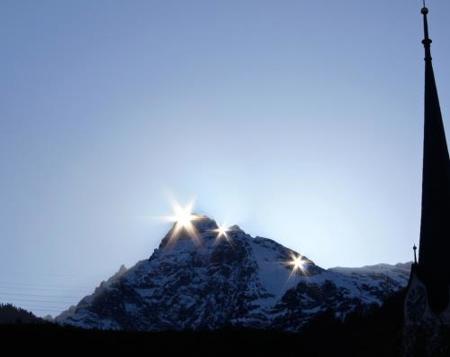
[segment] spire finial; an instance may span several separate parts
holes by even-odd
[[[413,247],[414,255],[414,264],[417,264],[417,255],[416,250],[417,252],[417,247],[414,243]]]
[[[428,23],[427,16],[429,11],[427,7],[426,6],[425,0],[423,0],[423,7],[421,10],[422,16],[423,14],[424,32],[424,38],[422,42],[424,46],[425,50],[425,60],[427,61],[431,61],[431,49],[430,49],[432,41],[429,37]]]

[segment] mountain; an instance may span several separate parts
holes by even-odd
[[[319,313],[331,310],[339,317],[344,317],[350,312],[367,309],[374,304],[379,305],[393,293],[406,286],[409,276],[409,264],[381,265],[359,268],[343,268],[323,269],[307,258],[267,238],[252,237],[236,226],[232,226],[226,237],[218,238],[216,221],[204,216],[194,222],[198,239],[193,239],[185,230],[173,240],[174,226],[148,260],[141,261],[129,270],[122,266],[116,274],[96,288],[93,294],[86,297],[56,318],[58,323],[87,328],[159,331],[166,330],[187,330],[216,329],[230,326],[268,329],[272,328],[288,331],[296,331],[302,328],[311,318]]]

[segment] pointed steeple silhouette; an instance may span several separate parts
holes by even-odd
[[[442,311],[448,306],[449,300],[450,274],[450,161],[436,84],[432,62],[431,51],[431,41],[429,37],[428,20],[428,8],[424,6],[422,10],[424,29],[424,38],[422,42],[425,50],[425,97],[423,165],[422,192],[422,205],[420,239],[418,270],[419,276],[426,286],[430,306],[434,312],[438,313]]]

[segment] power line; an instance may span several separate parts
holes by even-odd
[[[1,292],[0,290],[0,296],[11,296],[16,297],[14,296],[22,297],[20,296],[31,297],[35,297],[54,298],[59,300],[64,299],[69,299],[71,300],[76,299],[80,299],[80,296],[68,296],[66,295],[62,296],[58,295],[38,294],[29,294],[10,292]]]
[[[0,285],[17,286],[21,287],[22,286],[26,287],[31,286],[37,286],[45,288],[47,287],[52,288],[56,287],[60,288],[62,287],[67,288],[88,287],[93,287],[91,286],[95,284],[88,284],[90,285],[85,284],[81,285],[66,285],[57,283],[55,284],[42,284],[31,282],[33,283],[25,282],[20,282],[16,281],[12,282],[10,281],[0,280]]]
[[[67,309],[59,309],[47,308],[31,307],[27,307],[27,310],[31,310],[32,312],[39,311],[39,312],[59,314],[66,310]]]
[[[22,299],[18,298],[20,299],[14,299],[13,301],[25,303],[32,302],[42,303],[47,304],[61,305],[65,305],[70,304],[70,302],[66,302],[50,301],[46,300],[28,299]],[[10,300],[0,299],[1,302],[1,300],[8,301],[12,301]],[[74,303],[76,303],[75,301]]]
[[[80,291],[91,291],[95,290],[91,287],[87,288],[71,288],[51,287],[44,288],[42,287],[33,286],[25,287],[9,286],[1,285],[0,283],[0,289],[9,291],[13,290],[17,290],[21,292],[32,291],[36,292],[39,291],[45,292],[46,291],[53,292],[57,291],[59,292],[70,293],[74,293]]]

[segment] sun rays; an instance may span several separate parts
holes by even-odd
[[[185,233],[195,242],[193,243],[199,244],[200,242],[198,233],[193,222],[202,218],[197,215],[193,214],[194,201],[189,202],[187,205],[183,206],[175,201],[172,203],[173,215],[165,217],[167,221],[176,223],[173,229],[170,237],[170,241],[172,242],[177,239],[178,239],[181,234]]]
[[[303,256],[299,254],[291,253],[290,258],[291,259],[284,263],[291,268],[291,271],[289,277],[289,278],[295,274],[299,273],[304,274],[308,273],[306,269],[307,261]]]
[[[232,241],[230,236],[228,233],[232,230],[228,225],[224,224],[218,224],[216,229],[211,230],[215,233],[216,233],[216,238],[215,242],[217,243],[223,240],[225,240],[229,243],[232,244]]]

